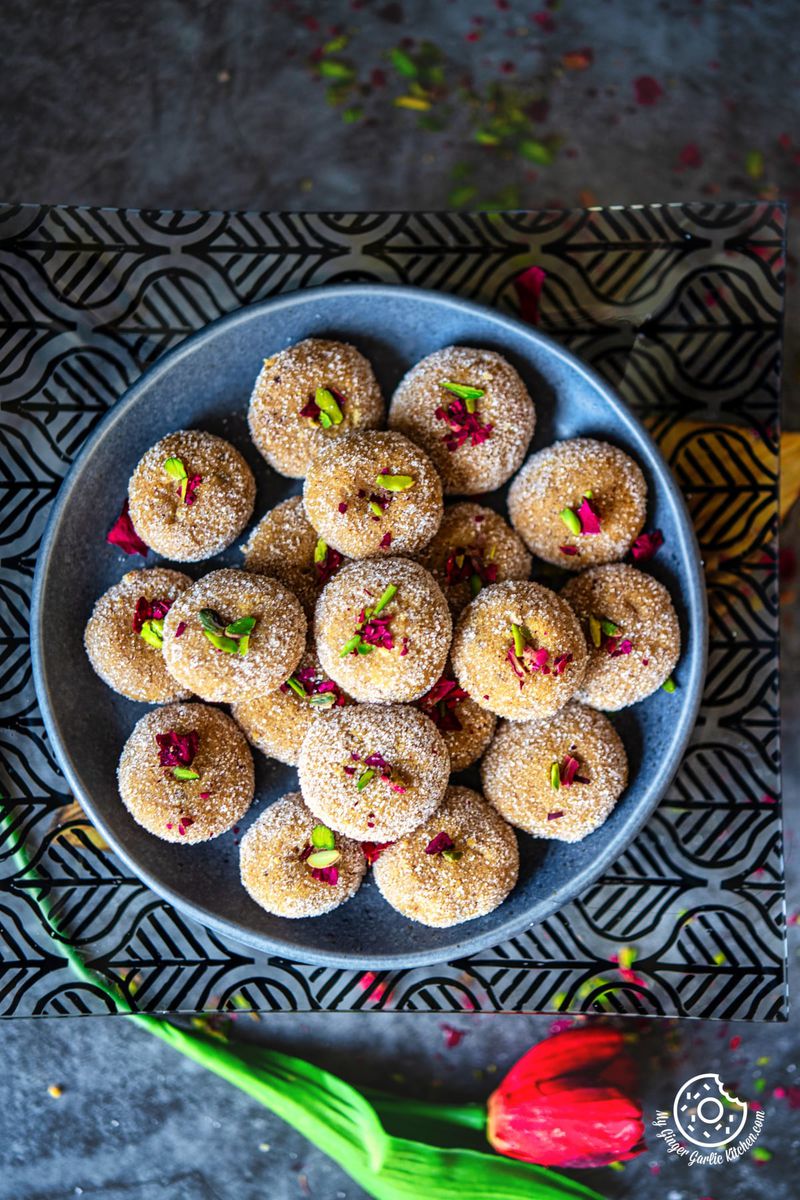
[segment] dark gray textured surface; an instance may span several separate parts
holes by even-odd
[[[795,5],[762,0],[758,5],[668,2],[651,11],[629,3],[562,2],[552,35],[536,32],[530,15],[543,5],[513,3],[505,14],[490,4],[371,4],[356,12],[347,3],[315,7],[323,32],[306,28],[312,5],[217,3],[31,4],[8,0],[3,9],[5,53],[0,189],[3,199],[161,206],[284,208],[445,207],[458,163],[467,161],[477,203],[514,183],[525,206],[578,202],[584,189],[599,203],[671,200],[707,194],[749,199],[769,188],[796,200],[800,183],[794,152],[779,143],[781,133],[794,134],[798,25]],[[362,1193],[304,1142],[247,1099],[119,1019],[6,1023],[0,1026],[0,1197],[4,1200],[54,1200],[77,1195],[130,1200],[287,1200],[309,1194],[324,1200],[361,1200]],[[416,115],[383,102],[366,127],[345,125],[309,75],[306,58],[336,24],[360,26],[359,51],[371,64],[404,36],[429,37],[445,49],[451,75],[469,64],[478,79],[500,79],[502,62],[514,58],[517,78],[541,77],[550,107],[547,129],[565,139],[554,165],[536,170],[502,154],[480,156],[467,140],[466,106],[458,107],[442,132],[421,131]],[[621,1172],[595,1172],[593,1183],[610,1196],[652,1200],[747,1200],[767,1192],[776,1200],[796,1195],[797,1117],[771,1090],[797,1081],[796,1017],[788,1027],[658,1024],[642,1047],[651,1114],[693,1070],[716,1070],[754,1097],[756,1080],[765,1078],[766,1127],[761,1142],[775,1157],[704,1170],[669,1161],[658,1146]],[[467,1016],[451,1023],[469,1031],[461,1046],[448,1052],[435,1016],[274,1017],[254,1028],[266,1040],[338,1068],[355,1080],[402,1075],[396,1086],[459,1095],[484,1095],[504,1068],[551,1024],[549,1018]],[[787,610],[785,621],[785,740],[790,912],[799,906],[793,830],[799,776],[796,612]],[[789,423],[796,427],[797,315],[790,307],[787,348]],[[665,95],[651,108],[635,106],[631,80],[644,73],[660,79]],[[559,71],[560,54],[590,45],[595,60],[586,72]],[[690,140],[701,150],[702,166],[678,171],[679,151]],[[760,178],[748,174],[744,156],[754,149],[764,154]],[[465,42],[475,14],[487,21],[478,43]],[[45,1088],[56,1081],[65,1089],[61,1100],[50,1100]],[[508,31],[530,27],[527,40]]]

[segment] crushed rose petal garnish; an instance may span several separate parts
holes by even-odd
[[[384,549],[388,549],[391,545],[392,541],[392,535],[391,531],[387,531],[383,536],[380,543],[380,547]]]
[[[326,545],[323,557],[318,562],[316,558],[314,563],[318,586],[322,587],[333,577],[340,568],[344,560],[342,554],[329,545]]]
[[[417,707],[432,719],[441,731],[460,731],[463,727],[455,711],[458,705],[468,698],[469,694],[452,679],[442,677],[429,691],[415,702]]]
[[[337,866],[333,865],[322,868],[312,868],[311,875],[314,880],[333,886],[337,886],[339,879],[339,872]]]
[[[348,511],[348,503],[343,501],[339,503],[338,508],[339,513],[343,515]]]
[[[107,534],[106,541],[110,544],[118,546],[125,554],[146,556],[148,552],[148,547],[138,535],[129,514],[129,506],[127,498],[120,514]]]
[[[195,474],[187,479],[185,488],[185,492],[183,496],[184,503],[189,506],[194,504],[196,497],[196,492],[203,480],[201,475]],[[183,490],[179,487],[178,491]]]
[[[342,706],[346,703],[344,694],[334,681],[319,676],[315,668],[309,667],[295,671],[289,680],[280,685],[280,691],[285,694],[293,692],[299,696],[303,693],[304,697],[309,700],[316,696],[332,696],[329,704],[321,703],[314,704],[314,707],[327,707]]]
[[[643,533],[638,536],[633,545],[631,552],[634,558],[639,561],[645,561],[653,558],[654,556],[664,543],[664,538],[660,529],[656,529],[651,533]]]
[[[582,535],[595,535],[601,533],[601,524],[599,515],[592,506],[589,497],[584,496],[576,514],[580,522]]]
[[[449,553],[445,563],[445,577],[447,585],[451,587],[468,580],[475,595],[486,585],[497,582],[497,563],[491,560],[491,550],[487,558],[485,546],[477,544],[467,547],[454,547]]]
[[[195,819],[191,816],[188,815],[179,817],[178,829],[179,835],[183,836],[190,827],[195,823]]]
[[[179,735],[173,728],[164,733],[159,733],[154,736],[159,748],[159,764],[166,767],[184,766],[188,767],[192,765],[199,748],[199,733],[194,730]]]
[[[394,844],[393,842],[378,843],[369,841],[362,841],[360,845],[363,853],[368,865],[373,865],[381,855],[385,849]]]
[[[567,556],[574,556],[579,555],[580,551],[577,547],[568,545],[560,545],[559,549],[561,553]]]
[[[394,648],[394,640],[389,626],[392,619],[392,614],[381,615],[399,590],[396,585],[389,584],[374,607],[361,608],[354,636],[348,640],[339,652],[341,657],[351,654],[362,655],[371,653],[373,647],[379,647],[390,650]]]
[[[136,602],[132,622],[132,630],[140,635],[146,622],[150,620],[163,620],[171,606],[171,601],[156,599],[151,601],[141,595]]]
[[[562,818],[564,814],[563,811],[556,811],[552,812],[548,812],[547,817],[548,820],[553,820]]]
[[[633,644],[629,639],[612,636],[606,638],[605,648],[610,657],[614,658],[631,654],[633,650]]]
[[[491,424],[483,425],[477,412],[469,412],[465,401],[456,398],[445,407],[440,405],[435,411],[436,419],[444,421],[449,427],[449,431],[441,438],[449,452],[453,453],[468,441],[473,447],[481,444],[490,437],[493,429]]]
[[[187,622],[181,620],[178,624],[175,631],[174,637],[177,638],[181,637],[185,632],[187,628]]]
[[[391,790],[399,794],[404,794],[408,789],[395,778],[395,769],[385,759],[381,753],[374,752],[363,758],[355,752],[351,752],[351,759],[362,763],[366,769],[359,773],[357,787],[359,791],[363,791],[375,777],[388,784]],[[356,768],[345,766],[343,769],[346,775],[352,776],[356,774]]]
[[[455,849],[455,844],[449,835],[445,831],[441,831],[429,842],[425,848],[425,853],[429,855],[438,855],[447,850],[451,850]]]
[[[520,688],[524,687],[528,675],[539,673],[544,676],[551,675],[560,676],[564,674],[567,666],[572,660],[572,655],[568,653],[558,654],[550,664],[551,651],[544,647],[535,647],[530,640],[531,635],[525,627],[512,624],[512,641],[506,652],[506,658],[520,683]]]

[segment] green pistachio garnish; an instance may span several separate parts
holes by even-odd
[[[601,631],[607,636],[611,637],[616,636],[622,632],[621,628],[613,622],[605,618],[601,618],[600,621]]]
[[[310,854],[306,860],[309,866],[315,869],[323,869],[332,866],[340,860],[341,854],[339,850],[333,849],[323,849]]]
[[[373,514],[378,517],[382,517],[383,511],[380,505],[375,500],[369,500],[368,505]]]
[[[363,791],[376,774],[376,770],[373,768],[367,768],[360,776],[357,782],[357,790]]]
[[[327,692],[315,693],[307,698],[312,707],[323,710],[332,707],[336,704],[336,693],[331,691]]]
[[[239,643],[237,639],[227,637],[223,634],[214,633],[204,628],[204,635],[215,649],[231,654],[237,654],[239,651]]]
[[[251,633],[256,623],[256,618],[249,616],[238,619],[225,627],[225,633],[228,637],[237,638],[241,638]]]
[[[319,564],[325,561],[328,549],[328,546],[324,539],[319,538],[316,544],[314,551],[313,560],[315,564]]]
[[[592,643],[595,648],[600,648],[602,641],[602,630],[601,621],[591,613],[588,619],[588,625]]]
[[[674,693],[677,689],[677,686],[674,680],[670,676],[662,685],[662,690],[670,694]]]
[[[514,646],[514,653],[516,658],[522,658],[524,653],[526,642],[524,633],[522,629],[518,624],[512,623],[511,628]]]
[[[249,616],[240,618],[226,625],[220,615],[213,609],[203,609],[197,614],[205,637],[216,649],[229,654],[246,655],[249,646],[250,635],[256,624],[256,618]]]
[[[163,619],[148,619],[143,623],[140,635],[147,644],[157,649],[161,649],[163,645]]]
[[[549,775],[551,787],[555,790],[559,790],[561,781],[560,778],[560,765],[557,761],[552,763]]]
[[[570,508],[566,506],[559,514],[560,518],[572,534],[577,536],[581,534],[581,523],[576,513]]]
[[[290,676],[286,681],[286,685],[299,697],[304,700],[308,697],[302,684],[293,676]]]
[[[463,856],[463,852],[453,848],[449,849],[446,849],[441,852],[441,857],[449,861],[454,862],[460,860]]]
[[[412,476],[402,474],[398,475],[380,474],[376,477],[376,485],[390,492],[402,492],[409,489],[414,486],[414,480]]]
[[[325,388],[317,388],[315,394],[315,402],[320,412],[320,423],[327,428],[333,425],[340,425],[344,418],[340,407],[331,391]],[[328,418],[327,424],[323,421],[324,416]]]
[[[321,824],[314,827],[311,836],[311,845],[317,849],[324,850],[331,850],[335,848],[335,838],[333,832],[326,826]]]
[[[196,780],[200,778],[199,774],[190,768],[181,766],[175,766],[172,771],[172,773],[175,779],[181,781],[189,781]]]
[[[198,618],[204,630],[218,634],[224,634],[225,630],[225,625],[221,617],[212,609],[207,608],[199,611]]]
[[[344,645],[340,651],[340,657],[343,657],[352,652],[360,647],[361,639],[360,634],[357,634]]]
[[[327,429],[332,427],[333,423],[332,418],[328,414],[324,412],[320,412],[319,418],[319,422],[322,427]]]
[[[386,588],[379,599],[373,610],[371,615],[378,615],[391,601],[397,592],[398,588],[396,585],[390,584]]]
[[[468,413],[474,413],[476,409],[476,401],[480,400],[485,395],[485,391],[482,389],[446,380],[439,382],[441,386],[464,401]]]
[[[249,647],[250,639],[249,635],[243,635],[238,640],[237,653],[241,656],[246,655]]]
[[[470,576],[469,582],[471,595],[474,597],[477,596],[482,589],[482,581],[480,577],[476,572]]]
[[[182,460],[176,457],[171,457],[166,459],[163,465],[164,469],[170,477],[179,482],[181,499],[185,500],[188,483],[188,476]]]

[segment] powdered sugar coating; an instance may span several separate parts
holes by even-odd
[[[449,346],[433,353],[411,368],[398,385],[390,404],[389,425],[423,447],[440,473],[446,494],[473,494],[491,491],[503,485],[521,465],[535,428],[535,409],[526,387],[514,368],[500,355],[493,351],[460,346]],[[475,402],[481,425],[491,425],[491,434],[481,443],[473,446],[469,440],[451,452],[444,442],[449,428],[445,421],[436,417],[437,408],[445,408],[457,398],[440,384],[444,380],[484,390],[484,396]]]
[[[672,673],[680,657],[681,643],[679,623],[668,590],[653,577],[626,564],[617,563],[592,568],[568,582],[560,594],[573,608],[582,623],[589,654],[587,670],[575,697],[593,707],[607,711],[615,711],[642,700],[657,690]],[[628,640],[632,646],[630,653],[610,655],[607,640],[598,648],[593,645],[589,629],[589,614],[612,621],[620,630],[619,641]]]
[[[298,767],[302,794],[311,811],[330,828],[356,839],[378,842],[392,841],[419,825],[440,805],[448,782],[450,763],[446,745],[431,719],[410,706],[365,704],[341,707],[326,720],[314,722],[302,743]],[[391,783],[381,777],[379,769],[362,790],[356,785],[368,767],[364,760],[377,753],[391,768]]]
[[[319,454],[309,469],[303,495],[308,519],[327,543],[349,557],[356,558],[416,553],[423,548],[436,532],[442,519],[443,507],[441,481],[432,463],[422,450],[400,434],[389,432],[368,432],[340,438]],[[381,476],[408,476],[414,482],[405,491],[391,491],[380,485],[377,478]]]
[[[354,895],[362,882],[366,868],[366,861],[358,843],[340,835],[335,836],[335,847],[341,856],[336,865],[338,880],[334,885],[313,877],[311,868],[301,855],[311,843],[311,833],[318,822],[303,802],[300,793],[290,793],[270,805],[258,818],[242,838],[240,849],[240,868],[242,884],[255,902],[272,914],[292,919],[320,916],[331,911]]]
[[[481,764],[481,777],[486,797],[507,821],[535,836],[571,842],[580,841],[604,823],[627,785],[628,767],[624,746],[612,724],[602,713],[571,701],[555,715],[543,721],[519,722],[501,721],[494,739]],[[577,777],[569,786],[552,787],[551,772],[554,763],[563,764],[567,754],[578,760]]]
[[[354,430],[378,428],[383,423],[385,407],[380,389],[369,361],[352,345],[310,337],[266,359],[254,385],[248,416],[250,431],[253,442],[270,465],[282,475],[299,478],[305,476],[312,461],[329,443]],[[319,388],[335,388],[342,398],[342,423],[326,428],[299,414]]]
[[[128,488],[130,515],[137,532],[149,547],[166,558],[181,562],[200,561],[221,552],[235,540],[250,519],[255,501],[255,480],[244,458],[229,442],[202,430],[176,431],[162,439],[147,451],[134,470]],[[192,504],[181,498],[179,482],[164,470],[164,464],[170,457],[181,460],[188,477],[201,476],[201,481],[192,494]]]
[[[255,784],[252,754],[241,731],[224,712],[201,703],[167,705],[151,711],[139,720],[124,747],[118,767],[118,783],[122,801],[136,822],[161,839],[181,844],[193,844],[214,838],[230,829],[244,816],[253,800]],[[198,780],[176,780],[170,767],[160,765],[156,734],[165,734],[171,730],[181,735],[196,731],[199,736],[198,749],[190,767],[199,774]]]
[[[272,576],[287,586],[299,599],[308,617],[312,617],[320,588],[321,571],[313,559],[320,536],[307,519],[302,497],[298,495],[283,501],[265,514],[242,547],[246,569],[251,572]]]
[[[430,571],[441,587],[456,617],[474,596],[470,578],[458,579],[469,570],[470,557],[474,557],[482,587],[489,582],[500,582],[510,579],[529,579],[533,560],[522,540],[499,514],[492,509],[469,501],[446,506],[440,528],[429,544],[418,556],[418,561]],[[455,556],[464,556],[465,565],[460,570]]]
[[[568,604],[553,592],[536,583],[511,580],[484,588],[464,610],[456,626],[451,654],[454,671],[461,685],[480,706],[513,720],[539,719],[553,714],[572,697],[583,678],[588,656],[580,624]],[[509,651],[513,646],[512,623],[529,630],[534,647],[548,650],[547,670],[526,670],[521,681],[509,659]],[[564,656],[569,656],[559,671],[555,664]]]
[[[438,704],[431,704],[428,698],[431,693],[415,701],[415,706],[431,717],[442,735],[450,755],[451,771],[456,772],[466,769],[479,759],[492,740],[497,720],[495,714],[476,704],[469,696],[459,699],[451,706],[446,695]],[[452,669],[447,669],[443,678],[454,683],[457,689]],[[458,728],[449,728],[455,723]]]
[[[290,687],[284,685],[266,695],[259,695],[232,705],[232,714],[250,741],[264,754],[288,765],[296,766],[304,737],[314,721],[327,719],[338,705],[327,708],[314,706],[309,698],[303,699]],[[312,640],[294,672],[312,672],[316,683],[330,681],[321,667]],[[338,688],[335,696],[342,695]],[[345,697],[345,702],[350,702],[349,697]]]
[[[222,569],[204,576],[181,594],[168,613],[164,626],[164,658],[169,671],[181,683],[206,700],[218,702],[233,702],[273,691],[294,671],[305,648],[307,623],[299,601],[284,585],[271,578],[234,569]],[[198,615],[202,609],[211,609],[227,624],[249,616],[256,619],[246,654],[228,653],[216,649],[206,637]]]
[[[548,562],[568,570],[576,571],[595,564],[613,562],[623,557],[643,528],[646,516],[647,486],[641,470],[634,460],[616,446],[589,438],[577,438],[553,444],[531,455],[514,480],[508,493],[508,507],[512,523],[534,554]],[[567,507],[576,513],[587,491],[591,493],[591,506],[600,519],[600,532],[594,534],[572,533],[559,515]],[[575,554],[564,553],[562,546],[575,550]]]
[[[318,601],[315,616],[315,636],[320,662],[326,673],[355,700],[368,702],[413,701],[429,690],[441,675],[449,652],[452,635],[452,621],[446,600],[432,576],[417,563],[404,558],[350,562],[326,585]],[[349,653],[342,656],[342,649],[356,634],[363,610],[375,606],[389,585],[397,587],[397,593],[379,616],[389,619],[392,649],[376,644],[368,654]]]
[[[429,926],[445,928],[485,915],[498,907],[507,897],[517,882],[519,867],[519,854],[515,833],[481,795],[468,788],[450,786],[438,811],[422,825],[383,851],[373,868],[376,883],[387,902],[408,918]],[[432,840],[441,832],[446,832],[462,856],[456,860],[425,852]]]
[[[137,603],[141,596],[149,601],[158,600],[171,602],[192,583],[190,576],[161,567],[129,571],[96,601],[85,631],[84,643],[92,668],[108,686],[127,698],[153,704],[188,699],[193,692],[180,686],[167,670],[161,650],[150,644],[134,629],[132,624]]]

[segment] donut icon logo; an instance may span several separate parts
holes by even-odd
[[[677,1129],[684,1138],[695,1145],[707,1148],[718,1148],[726,1146],[737,1138],[744,1128],[748,1114],[748,1104],[731,1095],[725,1088],[717,1074],[707,1073],[695,1076],[682,1085],[674,1098],[673,1115]]]

